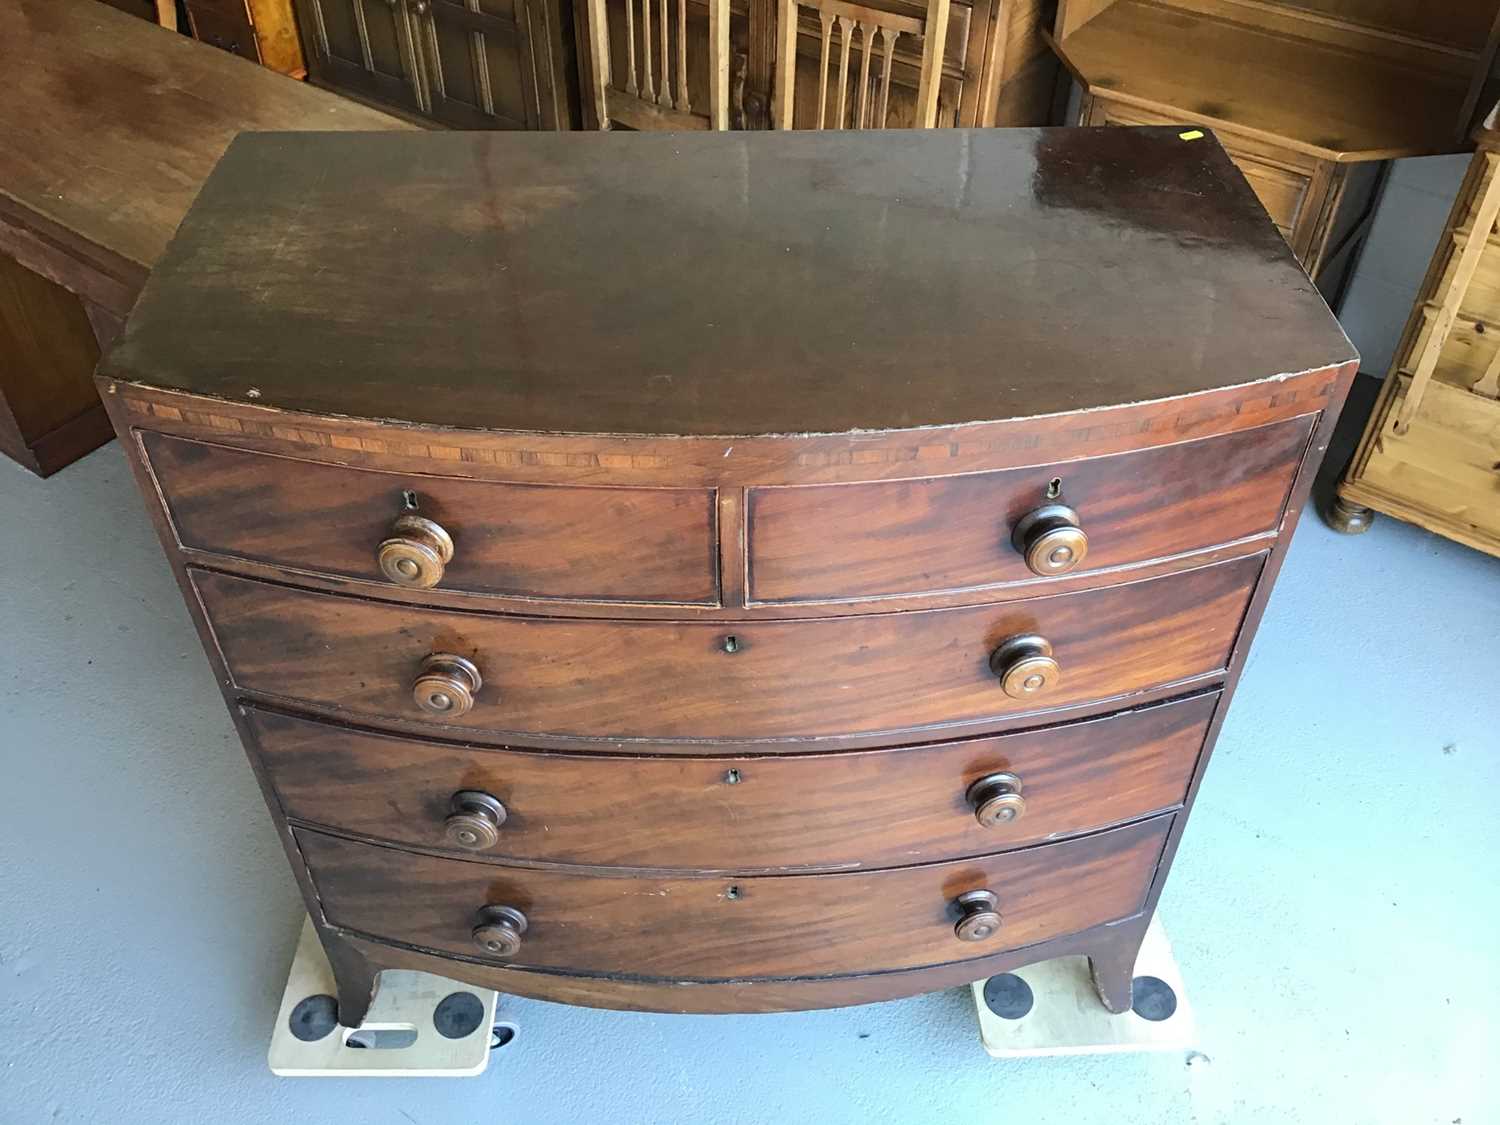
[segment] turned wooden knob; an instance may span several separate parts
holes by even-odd
[[[980,825],[987,828],[1001,827],[1017,821],[1025,814],[1026,802],[1022,794],[1022,782],[1017,774],[1006,772],[998,772],[978,779],[969,787],[966,796]]]
[[[1023,700],[1032,698],[1053,689],[1060,680],[1061,672],[1060,665],[1054,657],[1051,644],[1042,636],[1029,634],[1009,638],[996,648],[990,659],[991,670],[1000,679],[1002,688],[1009,697]]]
[[[446,564],[454,557],[454,545],[451,536],[441,525],[427,518],[408,513],[398,517],[392,524],[389,537],[378,546],[377,559],[382,574],[389,580],[399,585],[412,588],[429,588],[438,584],[443,577]]]
[[[955,936],[960,940],[968,942],[984,941],[994,936],[1000,929],[1002,922],[998,909],[998,897],[990,890],[976,890],[960,895],[954,903],[962,915],[954,926]]]
[[[525,914],[516,908],[500,905],[486,905],[479,910],[477,923],[472,931],[472,937],[477,946],[487,954],[494,957],[512,957],[520,950],[523,934],[527,931],[528,923]]]
[[[447,719],[459,717],[471,710],[475,695],[483,683],[479,670],[473,662],[461,656],[447,653],[433,653],[423,660],[421,671],[413,684],[413,697],[418,706],[427,714]]]
[[[1013,545],[1022,555],[1029,569],[1039,576],[1051,576],[1064,574],[1076,568],[1087,557],[1088,537],[1080,525],[1078,513],[1069,506],[1051,502],[1028,513],[1016,524],[1012,536]]]
[[[492,847],[499,841],[499,828],[507,818],[507,810],[498,799],[483,791],[463,790],[454,794],[450,800],[450,813],[444,821],[445,838],[451,845],[471,851],[481,851]]]

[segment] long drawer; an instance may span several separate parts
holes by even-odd
[[[308,572],[390,584],[379,562],[382,543],[402,535],[395,521],[410,513],[435,523],[448,535],[452,556],[443,564],[431,559],[432,582],[410,580],[398,585],[440,584],[443,589],[527,597],[710,605],[719,597],[714,491],[706,488],[638,488],[529,485],[385,472],[295,459],[147,432],[140,440],[178,539],[185,547]]]
[[[248,706],[243,713],[288,817],[401,844],[471,853],[493,859],[644,868],[716,870],[883,867],[915,864],[1014,848],[1141,818],[1181,803],[1217,703],[1217,692],[1102,718],[995,737],[878,751],[723,757],[647,757],[496,750],[377,734]]]
[[[721,622],[629,621],[493,615],[407,606],[292,588],[208,571],[189,571],[236,688],[293,703],[312,703],[354,717],[421,721],[445,729],[621,740],[776,740],[928,730],[1121,697],[1215,673],[1227,662],[1264,556],[1255,555],[1162,578],[994,606],[808,620]],[[1041,638],[1058,674],[1012,677],[1008,695],[995,671],[1037,666],[1037,642],[1015,646],[1024,637]],[[471,665],[462,684],[450,656],[459,656]],[[452,690],[428,692],[435,675]]]
[[[1038,581],[1013,540],[1013,531],[1028,513],[1054,502],[1073,508],[1087,537],[1086,555],[1069,570],[1078,574],[1139,564],[1274,531],[1311,432],[1311,416],[1227,435],[1117,455],[996,472],[875,483],[750,489],[748,498],[749,590],[753,601],[791,602],[901,595],[1002,586]]]
[[[1078,839],[983,858],[871,872],[720,878],[618,876],[514,868],[414,854],[301,829],[295,833],[328,922],[377,938],[520,967],[681,979],[797,977],[874,972],[946,963],[1028,945],[1132,915],[1141,909],[1172,820],[1170,815]],[[508,908],[524,917],[516,951],[500,959],[476,941],[476,925],[507,926],[504,916],[483,912],[485,907]],[[959,896],[989,890],[1000,921],[961,938],[956,929],[967,911]]]

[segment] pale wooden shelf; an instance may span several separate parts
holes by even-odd
[[[1461,73],[1437,71],[1326,43],[1139,0],[1118,0],[1054,46],[1083,84],[1115,100],[1260,137],[1324,159],[1343,163],[1446,152],[1461,146],[1469,78]]]

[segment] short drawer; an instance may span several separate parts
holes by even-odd
[[[520,967],[678,979],[804,977],[913,968],[978,957],[1064,935],[1135,914],[1141,909],[1170,827],[1171,815],[1090,836],[999,855],[940,864],[859,873],[696,878],[598,874],[513,868],[409,853],[302,829],[295,834],[329,923],[381,939]],[[990,891],[1000,921],[962,939],[956,929],[965,911],[958,898],[975,891]],[[509,942],[513,952],[501,958],[477,943],[473,930],[486,922],[497,928],[481,935]],[[512,915],[511,923],[485,907],[507,908],[524,918],[524,932]]]
[[[727,871],[909,865],[1015,848],[1144,817],[1182,802],[1218,698],[1212,693],[1103,718],[989,738],[898,749],[789,756],[641,757],[493,750],[374,734],[255,708],[244,713],[283,807],[290,818],[404,844],[490,858],[590,865]]]
[[[322,706],[356,718],[409,720],[503,735],[541,734],[604,740],[771,740],[908,732],[1107,700],[1216,673],[1225,667],[1264,557],[1254,555],[1161,578],[992,606],[814,619],[721,622],[578,619],[500,615],[431,609],[303,590],[212,572],[189,570],[236,689]],[[1052,652],[1057,674],[1046,677],[1034,643],[1016,648],[1021,637],[1039,637]],[[1001,652],[1012,696],[991,666]]]
[[[711,489],[585,487],[518,484],[392,473],[281,457],[149,432],[139,436],[178,539],[184,547],[314,573],[394,585],[418,585],[441,572],[434,584],[443,589],[519,597],[712,605],[718,601],[716,502]],[[387,577],[378,559],[384,543],[413,535],[394,526],[399,517],[413,514],[437,524],[451,539],[451,559],[400,581]]]
[[[926,593],[1010,585],[1038,579],[1023,554],[1027,539],[1014,533],[1027,514],[1060,503],[1074,510],[1088,543],[1081,560],[1057,573],[1082,573],[1125,567],[1275,531],[1310,435],[1312,416],[1227,435],[1123,454],[1000,472],[866,484],[759,488],[749,491],[749,591],[757,602],[791,602]]]

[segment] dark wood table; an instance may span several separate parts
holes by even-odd
[[[232,138],[241,130],[372,130],[412,128],[395,118],[292,80],[90,0],[11,0],[0,9],[0,72],[13,76],[0,107],[0,451],[45,476],[108,440],[112,433],[90,377],[101,348],[112,339],[200,186]]]

